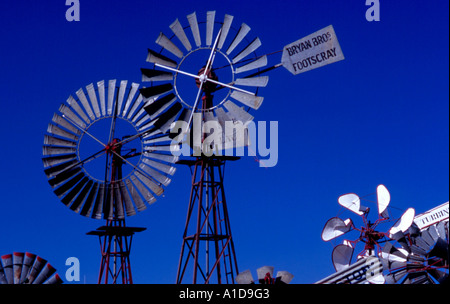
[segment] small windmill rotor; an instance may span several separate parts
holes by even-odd
[[[81,215],[98,219],[121,219],[146,209],[148,204],[152,204],[164,191],[164,187],[170,183],[175,170],[173,164],[178,158],[170,154],[170,138],[162,134],[155,126],[159,120],[157,115],[150,119],[145,109],[148,105],[138,92],[139,84],[132,83],[130,87],[125,79],[116,86],[116,80],[102,81],[78,89],[75,97],[70,96],[54,115],[44,138],[43,155],[44,171],[54,192],[68,208]],[[128,168],[123,170],[122,166]]]
[[[161,32],[155,42],[162,48],[160,52],[148,49],[147,62],[153,64],[153,68],[142,68],[142,81],[153,83],[150,87],[141,89],[141,93],[149,105],[146,109],[150,116],[163,112],[159,124],[155,126],[163,133],[170,131],[172,138],[183,139],[177,135],[185,135],[193,125],[194,114],[200,114],[204,123],[213,123],[220,126],[222,131],[219,146],[225,149],[242,144],[236,136],[246,136],[242,134],[227,136],[225,131],[236,124],[247,125],[254,117],[248,113],[249,109],[257,110],[263,102],[263,97],[256,96],[258,88],[267,86],[269,76],[261,76],[253,77],[250,73],[267,65],[267,56],[257,57],[254,52],[261,46],[260,38],[249,39],[250,27],[244,23],[236,31],[232,25],[234,17],[226,14],[222,22],[216,22],[216,11],[208,11],[206,15],[206,22],[198,22],[196,12],[187,16],[187,26],[183,26],[177,18],[169,27],[174,36],[170,38]],[[195,89],[190,90],[191,84],[195,84]],[[226,126],[226,122],[233,123]],[[196,144],[191,142],[191,147]]]
[[[364,224],[361,228],[357,228],[351,219],[343,220],[337,217],[333,217],[327,221],[322,232],[322,240],[326,241],[330,241],[347,234],[352,231],[359,231],[359,237],[353,240],[345,239],[342,244],[337,245],[333,250],[332,255],[332,261],[335,269],[339,272],[350,266],[356,246],[360,242],[364,243],[364,250],[357,254],[357,259],[365,258],[371,256],[377,256],[382,250],[381,244],[394,237],[396,237],[408,230],[412,225],[415,213],[414,209],[410,208],[404,212],[400,219],[391,227],[388,233],[380,232],[378,226],[385,221],[389,220],[387,208],[391,200],[389,190],[383,185],[378,185],[376,193],[377,197],[378,217],[373,223],[368,219],[370,208],[361,205],[361,199],[357,194],[351,193],[343,195],[338,198],[338,203],[348,210],[360,216]],[[371,282],[381,283],[385,282],[377,277]]]
[[[57,273],[55,268],[45,259],[29,252],[14,252],[14,253],[1,256],[0,261],[0,284],[60,284],[64,282]]]
[[[290,273],[286,271],[278,271],[275,278],[273,276],[274,270],[274,266],[264,266],[257,269],[257,282],[260,284],[289,284],[292,280],[294,276]],[[239,284],[255,284],[255,281],[250,270],[246,270],[236,275],[236,282]]]

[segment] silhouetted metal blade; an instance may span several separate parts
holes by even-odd
[[[261,46],[261,42],[259,38],[255,38],[248,46],[235,56],[232,60],[233,63],[236,63],[240,61],[246,57],[257,49]]]
[[[266,66],[268,63],[267,56],[265,55],[251,62],[236,68],[235,72],[237,74],[260,68]]]
[[[108,87],[107,109],[107,115],[112,115],[113,113],[113,109],[115,101],[116,84],[116,80],[109,80]]]
[[[221,35],[218,42],[217,47],[217,49],[221,50],[223,46],[228,34],[234,17],[230,15],[226,14],[224,18],[224,21],[222,26]]]
[[[206,31],[206,44],[207,46],[211,46],[213,38],[214,27],[215,17],[215,11],[209,11],[207,12]]]
[[[94,182],[88,195],[81,211],[80,210],[80,215],[86,216],[87,217],[91,215],[95,202],[96,196],[97,198],[97,193],[99,186],[98,182]]]
[[[177,18],[173,23],[169,26],[175,35],[180,41],[186,49],[187,51],[191,51],[192,47],[181,24]]]
[[[183,56],[183,52],[166,36],[161,32],[156,41],[156,43],[174,55],[179,58],[182,58]]]
[[[148,98],[154,98],[163,94],[169,93],[169,92],[173,90],[173,88],[172,84],[168,83],[169,84],[165,84],[153,86],[145,88],[141,88],[140,91],[143,97]]]
[[[264,98],[248,94],[238,91],[233,91],[230,96],[235,99],[248,106],[256,110],[260,107],[262,103]]]
[[[150,117],[151,119],[155,119],[159,114],[165,110],[173,103],[174,103],[177,98],[175,94],[171,93],[150,103],[144,106],[144,108],[147,113]]]
[[[98,103],[97,96],[95,92],[95,89],[93,84],[92,83],[86,86],[86,88],[90,101],[91,104],[96,118],[100,118],[101,116],[100,108]]]
[[[177,63],[177,62],[169,58],[150,49],[148,49],[148,53],[146,61],[152,63],[157,63],[166,66],[174,68],[176,68],[178,64]]]
[[[247,25],[244,23],[243,23],[240,28],[238,32],[230,45],[226,52],[228,56],[234,50],[245,37],[247,35],[251,28]]]
[[[189,22],[192,33],[197,47],[200,47],[201,45],[201,40],[196,13],[195,12],[187,16],[188,22]]]
[[[76,168],[64,170],[60,172],[53,178],[48,181],[52,188],[58,187],[60,185],[66,180],[78,173],[80,170],[81,172],[81,168],[78,167]]]
[[[93,121],[95,120],[95,116],[89,103],[86,97],[82,88],[80,88],[76,93],[85,111],[89,117],[91,121]]]
[[[140,174],[132,175],[130,178],[133,183],[140,193],[144,199],[144,201],[150,204],[156,200],[154,196],[144,185],[144,183],[147,184],[148,178],[143,177],[143,175],[139,173]],[[144,182],[139,178],[144,178],[145,182]],[[151,180],[150,182],[154,184]]]
[[[68,206],[73,202],[75,198],[80,192],[83,187],[88,183],[89,179],[88,177],[84,176],[79,183],[78,183],[66,194],[61,198],[60,196],[62,202],[67,206]]]
[[[92,180],[88,180],[86,184],[84,185],[83,189],[80,190],[79,193],[73,202],[70,207],[70,209],[77,213],[79,213],[82,207],[84,202],[93,186],[93,182]]]
[[[102,81],[97,82],[97,86],[99,95],[100,107],[102,116],[106,116],[107,112],[106,111],[106,104],[105,91],[104,80],[100,80]]]
[[[113,205],[114,209],[114,214],[113,218],[122,219],[125,217],[123,205],[123,198],[121,189],[119,183],[114,183],[114,200],[112,200]]]
[[[59,155],[55,156],[51,156],[43,158],[43,160],[44,168],[48,169],[49,167],[53,167],[57,165],[61,164],[67,161],[71,161],[76,160],[77,155],[73,153],[71,154]]]
[[[154,125],[155,128],[161,130],[162,134],[163,133],[170,129],[170,126],[176,118],[183,108],[180,102],[176,102],[175,104],[170,107],[167,111],[160,115]]]
[[[105,197],[103,203],[103,219],[110,220],[114,219],[113,218],[113,214],[114,210],[113,206],[114,194],[114,188],[112,184],[108,183],[106,183],[105,192]]]
[[[75,158],[70,159],[70,160],[63,163],[58,164],[44,169],[44,173],[46,174],[48,178],[55,176],[69,167],[78,162],[75,155]]]
[[[141,68],[142,77],[142,81],[144,82],[157,81],[169,81],[173,79],[173,74],[170,72],[163,71],[151,69]]]
[[[74,173],[76,173],[76,170],[69,170],[71,171],[64,172],[57,175],[54,179],[49,181],[49,182],[55,180],[61,179],[60,183],[58,183],[58,185],[59,187],[54,190],[54,193],[60,198],[83,178],[85,177],[85,174],[82,172],[79,173],[72,178],[71,178]],[[61,183],[63,185],[59,186]]]
[[[133,103],[134,100],[135,102],[135,98],[138,88],[139,88],[139,84],[135,83],[131,83],[131,88],[126,101],[122,115],[123,117],[127,117],[127,116],[129,113],[130,108]]]
[[[256,87],[263,87],[267,86],[269,78],[268,76],[259,76],[261,77],[244,78],[240,78],[235,81],[235,85],[249,86]]]

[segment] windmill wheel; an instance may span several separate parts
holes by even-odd
[[[290,273],[286,271],[278,271],[276,277],[273,277],[274,267],[270,266],[264,266],[257,269],[257,274],[258,280],[256,281],[260,284],[289,284],[292,280],[294,276]],[[238,284],[254,284],[255,281],[250,270],[247,270],[242,272],[237,275],[236,280]]]
[[[64,282],[56,272],[56,269],[44,259],[31,253],[14,252],[14,253],[1,256],[0,263],[0,284],[60,284]]]
[[[216,11],[208,11],[206,15],[206,22],[198,22],[196,12],[187,16],[185,28],[178,19],[169,26],[174,35],[169,38],[162,31],[155,42],[163,49],[159,52],[149,49],[148,53],[147,62],[154,64],[153,69],[145,68],[141,69],[143,82],[152,82],[152,86],[140,90],[145,99],[154,100],[146,109],[148,113],[152,117],[164,112],[157,126],[161,132],[165,133],[170,129],[172,137],[187,132],[193,122],[193,113],[201,114],[203,121],[217,123],[225,133],[225,122],[240,123],[244,126],[253,120],[253,116],[247,112],[251,109],[258,110],[264,99],[256,95],[258,88],[266,86],[268,82],[268,76],[255,77],[252,73],[267,65],[267,56],[256,57],[255,52],[261,45],[260,38],[248,39],[250,27],[244,23],[236,31],[232,26],[233,16],[225,15],[223,22],[216,22]],[[222,148],[236,146],[237,139],[222,137]],[[174,121],[181,124],[171,125]]]
[[[60,105],[59,113],[55,113],[45,135],[43,150],[44,171],[52,188],[61,201],[72,210],[84,216],[100,219],[115,220],[134,215],[156,201],[156,197],[162,195],[165,187],[171,182],[171,176],[176,172],[173,163],[178,159],[170,153],[170,138],[163,135],[155,126],[159,117],[150,118],[144,109],[146,104],[139,92],[139,84],[132,83],[130,87],[125,79],[116,86],[116,80],[102,81],[86,86],[87,96],[82,87],[77,91],[75,98],[70,96],[65,104]]]

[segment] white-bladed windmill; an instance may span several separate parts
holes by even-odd
[[[259,91],[268,84],[268,76],[261,75],[281,66],[296,74],[344,59],[332,25],[283,48],[282,63],[268,67],[268,55],[256,55],[262,40],[251,36],[251,29],[246,23],[236,23],[232,15],[225,14],[223,18],[216,18],[216,11],[207,11],[204,21],[199,21],[195,12],[188,15],[185,20],[176,19],[169,27],[171,34],[160,33],[156,40],[157,50],[149,49],[147,59],[150,66],[141,69],[143,82],[150,82],[151,86],[141,89],[141,93],[149,103],[146,109],[150,117],[161,116],[155,125],[163,133],[169,132],[175,146],[180,145],[180,151],[188,151],[187,158],[177,162],[190,167],[192,176],[191,190],[177,276],[177,283],[182,283],[190,262],[193,267],[193,283],[211,283],[213,275],[217,283],[234,283],[235,274],[239,273],[223,184],[225,163],[239,158],[225,155],[224,150],[249,146],[247,126],[255,119],[248,111],[259,109],[263,101]]]
[[[151,119],[145,110],[146,103],[139,92],[139,84],[113,80],[101,81],[87,85],[85,89],[81,88],[76,92],[75,97],[70,96],[54,115],[45,135],[43,150],[44,171],[52,188],[62,203],[78,214],[96,219],[105,219],[107,224],[87,234],[99,236],[102,255],[98,283],[132,283],[130,258],[131,240],[134,234],[146,229],[126,226],[125,218],[143,210],[156,201],[156,197],[161,196],[175,171],[174,163],[179,159],[170,153],[170,137],[163,135],[155,125],[158,118]]]
[[[364,226],[357,227],[352,219],[343,220],[338,217],[334,217],[328,220],[325,225],[322,232],[322,240],[326,241],[330,241],[344,235],[349,238],[351,234],[345,235],[353,231],[358,232],[352,239],[346,239],[334,248],[332,254],[332,262],[337,272],[342,271],[349,267],[353,260],[353,255],[358,243],[363,243],[364,247],[356,256],[356,260],[363,259],[369,257],[379,257],[383,249],[383,244],[395,237],[407,231],[413,223],[415,212],[413,208],[406,210],[393,226],[386,232],[382,232],[382,222],[391,221],[387,209],[391,200],[390,193],[384,185],[379,185],[376,191],[378,214],[375,221],[371,222],[368,217],[370,209],[361,204],[362,198],[356,194],[352,193],[343,195],[338,198],[338,203],[348,210],[360,216]],[[368,281],[374,283],[384,283],[384,276],[375,276]]]
[[[239,284],[253,284],[257,283],[266,285],[283,284],[289,284],[292,280],[294,276],[290,273],[286,271],[278,271],[275,277],[273,276],[274,272],[274,266],[264,266],[257,269],[257,281],[255,281],[250,270],[246,270],[240,273],[236,277],[236,282]]]
[[[14,252],[11,254],[5,254],[0,257],[0,284],[61,284],[63,281],[58,274],[55,269],[46,259],[29,252]]]

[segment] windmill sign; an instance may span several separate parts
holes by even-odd
[[[290,72],[295,75],[321,67],[344,59],[344,56],[335,33],[332,25],[329,26],[284,47],[282,57],[282,65]]]

